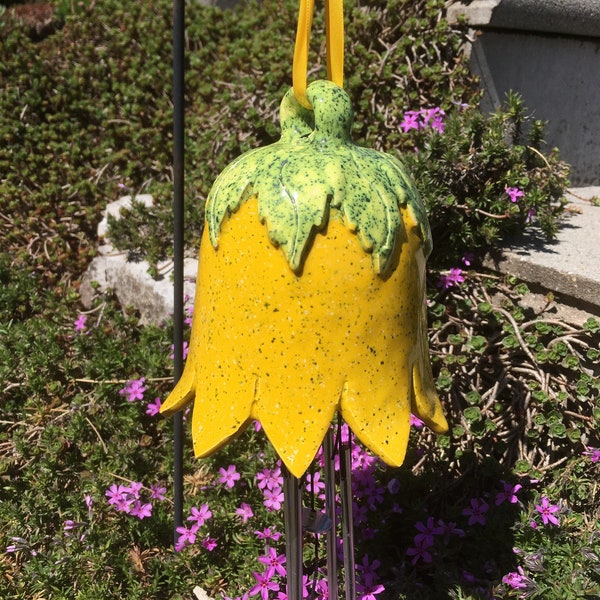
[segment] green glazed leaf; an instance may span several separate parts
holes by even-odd
[[[418,227],[426,255],[431,252],[431,237],[426,214],[413,182],[401,163],[392,156],[352,144],[350,133],[354,114],[349,98],[342,88],[328,81],[316,81],[308,87],[307,96],[314,110],[307,110],[297,102],[291,89],[284,97],[281,106],[281,139],[272,145],[245,153],[227,167],[216,180],[207,200],[206,212],[211,242],[217,248],[221,222],[238,209],[241,203],[253,196],[258,198],[259,218],[267,227],[270,240],[282,249],[292,269],[299,272],[313,236],[327,224],[330,208],[335,208],[343,215],[346,226],[356,234],[364,251],[372,254],[373,269],[381,275],[388,266],[402,226],[402,210],[409,210]]]

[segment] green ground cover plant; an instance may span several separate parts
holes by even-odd
[[[195,461],[188,443],[185,458],[185,524],[172,545],[172,429],[156,412],[172,385],[172,322],[141,326],[134,308],[121,306],[110,292],[99,294],[92,309],[82,311],[78,283],[95,250],[95,227],[106,203],[126,193],[152,192],[156,202],[150,210],[137,206],[111,228],[118,245],[153,264],[170,253],[171,145],[171,5],[169,1],[58,3],[55,27],[38,36],[7,7],[0,15],[0,597],[10,599],[191,599],[196,585],[215,598],[283,598],[285,576],[281,476],[277,458],[257,426],[209,459]],[[414,174],[429,210],[436,244],[430,274],[429,313],[433,368],[451,426],[450,435],[434,437],[415,419],[407,463],[400,469],[386,468],[355,443],[352,451],[359,597],[441,599],[533,598],[558,600],[600,597],[600,438],[600,320],[575,325],[557,320],[552,297],[539,312],[527,307],[527,286],[478,267],[482,253],[505,236],[529,227],[551,237],[562,211],[567,172],[557,153],[543,145],[543,124],[528,117],[521,100],[513,94],[496,114],[483,117],[476,108],[478,95],[460,50],[466,34],[443,20],[444,1],[393,2],[347,7],[347,85],[356,109],[355,139],[381,150],[398,153]],[[277,139],[277,103],[288,86],[297,5],[286,0],[276,6],[251,2],[234,11],[188,6],[186,214],[188,253],[194,253],[201,233],[204,199],[217,173],[242,151]],[[307,536],[306,588],[314,597],[325,598],[322,542],[316,551]],[[318,461],[307,482],[319,496],[322,482]],[[315,39],[323,22],[315,19]]]

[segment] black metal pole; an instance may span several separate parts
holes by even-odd
[[[184,36],[185,32],[185,0],[174,0],[173,9],[173,106],[174,122],[173,135],[174,142],[173,155],[173,174],[174,192],[173,205],[174,227],[174,252],[173,257],[174,269],[174,382],[178,381],[183,371],[183,340],[184,318],[183,268],[184,224],[184,70],[185,48]],[[177,412],[174,417],[174,543],[177,542],[178,534],[176,530],[183,522],[183,412]]]

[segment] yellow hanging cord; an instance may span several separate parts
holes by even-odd
[[[300,5],[293,63],[293,86],[295,98],[305,107],[311,109],[312,107],[306,96],[307,82],[308,53],[314,6],[314,0],[300,0]],[[328,79],[343,88],[344,39],[343,0],[326,0],[326,31],[327,63]]]

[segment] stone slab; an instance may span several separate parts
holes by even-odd
[[[513,275],[519,279],[555,293],[558,299],[596,314],[600,314],[600,206],[595,206],[592,199],[600,197],[600,187],[572,188],[567,195],[569,202],[566,215],[561,224],[556,240],[547,242],[542,233],[533,229],[516,238],[505,243],[500,251],[485,258],[484,265],[500,272]]]
[[[135,262],[128,260],[128,253],[115,250],[108,237],[108,214],[119,219],[122,208],[131,206],[132,197],[126,196],[106,206],[104,217],[98,227],[98,237],[101,243],[98,249],[98,255],[92,261],[81,282],[80,295],[83,306],[90,309],[96,295],[110,289],[114,291],[120,303],[124,306],[133,306],[140,314],[140,323],[160,323],[174,313],[174,299],[172,275],[173,269],[173,261],[167,261],[158,265],[160,279],[154,279],[148,272],[150,264],[146,261]],[[184,293],[193,300],[198,264],[196,259],[186,258],[184,262]],[[144,195],[134,198],[148,206],[152,205],[152,196]]]
[[[447,12],[448,20],[455,21],[460,17],[464,18],[471,27],[488,27],[502,29],[527,31],[596,38],[600,37],[600,2],[596,0],[474,0],[470,2],[462,1],[448,1]]]

